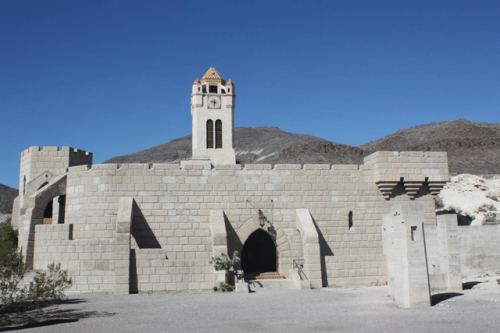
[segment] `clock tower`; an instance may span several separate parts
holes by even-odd
[[[236,164],[235,153],[233,146],[234,112],[235,102],[234,86],[231,80],[226,82],[213,66],[212,66],[200,80],[196,79],[192,87],[191,104],[192,126],[192,156],[193,160],[197,160],[210,159],[211,163],[215,165],[220,164]]]

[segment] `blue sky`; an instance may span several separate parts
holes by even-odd
[[[0,183],[18,188],[20,152],[31,146],[70,146],[94,153],[94,163],[100,163],[114,156],[127,154],[161,144],[191,133],[190,96],[192,82],[214,66],[226,80],[233,79],[236,91],[235,126],[276,126],[286,131],[313,135],[339,143],[359,145],[411,126],[460,118],[483,122],[500,122],[500,1],[355,1],[133,1],[119,0],[25,1],[0,1],[0,110],[2,135],[0,141]]]

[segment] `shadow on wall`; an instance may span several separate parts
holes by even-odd
[[[401,180],[393,190],[391,195],[390,196],[391,200],[392,199],[403,196],[408,196],[407,192],[404,187],[403,182],[404,178],[401,178]],[[430,194],[431,193],[426,182],[420,188],[416,194],[415,193],[414,199],[420,198]]]
[[[241,260],[241,256],[243,245],[240,240],[236,232],[229,221],[227,217],[224,212],[224,220],[227,233],[228,251],[228,255],[232,258],[234,251],[238,251]],[[239,262],[234,264],[234,270],[241,270],[241,261]]]
[[[161,246],[152,230],[149,225],[145,217],[134,200],[133,207],[133,215],[132,228],[131,233],[140,249],[160,249]]]
[[[326,261],[325,257],[328,256],[334,256],[334,254],[332,250],[325,239],[314,218],[314,217],[311,216],[319,237],[320,252],[321,264],[321,269],[322,283],[323,287],[327,287],[328,285],[328,279],[326,265]]]
[[[135,249],[131,249],[130,252],[130,256],[129,277],[129,293],[132,294],[137,294],[138,292],[138,285],[137,268],[137,264],[136,253]]]
[[[453,214],[457,214],[457,222],[459,226],[469,226],[472,222],[472,218],[471,218],[468,216],[467,216],[460,214],[453,210],[444,210],[436,212],[436,215],[442,215]]]

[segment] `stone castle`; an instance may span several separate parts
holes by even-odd
[[[492,237],[500,236],[497,227],[478,229],[458,226],[455,214],[436,215],[434,198],[449,179],[447,156],[445,152],[377,152],[366,157],[362,165],[291,165],[237,164],[233,144],[235,88],[231,80],[226,83],[216,69],[211,67],[202,79],[193,81],[191,99],[193,157],[177,164],[92,164],[92,153],[66,147],[30,147],[21,153],[19,195],[14,203],[13,224],[19,231],[19,245],[27,263],[35,269],[44,269],[53,261],[60,262],[74,279],[71,293],[122,293],[199,290],[211,290],[222,278],[209,262],[213,256],[239,251],[242,261],[234,268],[247,276],[268,273],[295,288],[319,288],[334,285],[375,285],[388,283],[396,302],[404,306],[417,306],[428,301],[429,293],[461,289],[461,275],[487,270],[500,262],[500,254]],[[473,260],[488,251],[494,255],[487,267]],[[478,232],[483,240],[477,241]]]

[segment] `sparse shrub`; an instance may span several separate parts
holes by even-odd
[[[227,283],[220,283],[218,288],[214,286],[214,291],[227,292],[233,292],[235,289],[235,287]]]
[[[477,208],[477,212],[481,212],[485,213],[497,210],[495,206],[496,205],[490,204],[484,204]]]
[[[500,218],[499,214],[495,212],[491,212],[491,211],[484,214],[484,222],[487,223],[498,223]]]
[[[212,257],[212,258],[209,263],[214,265],[215,270],[225,270],[225,281],[224,286],[230,286],[229,283],[229,270],[233,268],[235,263],[239,262],[241,260],[238,256],[238,251],[234,251],[233,254],[233,258],[230,258],[227,254],[223,253],[220,256],[216,257]],[[218,287],[223,291],[233,291],[231,290],[222,290],[222,284]],[[233,289],[234,291],[234,286]]]
[[[25,276],[30,270],[27,265],[23,262],[22,257],[17,248],[17,231],[13,230],[11,223],[2,223],[0,229],[0,323],[6,321],[9,315],[33,309],[40,309],[44,305],[48,305],[65,298],[64,291],[72,286],[72,279],[68,278],[67,271],[61,270],[60,265],[53,263],[48,266],[48,272],[36,272],[35,276],[28,286],[21,287],[20,285]]]
[[[487,192],[486,198],[490,199],[494,201],[498,202],[499,200],[498,196],[494,193],[493,192],[489,192],[488,194]]]
[[[9,262],[14,255],[17,249],[18,245],[18,231],[13,229],[12,224],[8,221],[0,224],[0,263],[5,262]]]
[[[231,269],[234,265],[236,263],[240,261],[240,259],[238,256],[238,251],[234,251],[232,260],[227,254],[223,253],[217,257],[212,257],[212,258],[209,263],[214,265],[215,270],[225,270],[227,271]]]

